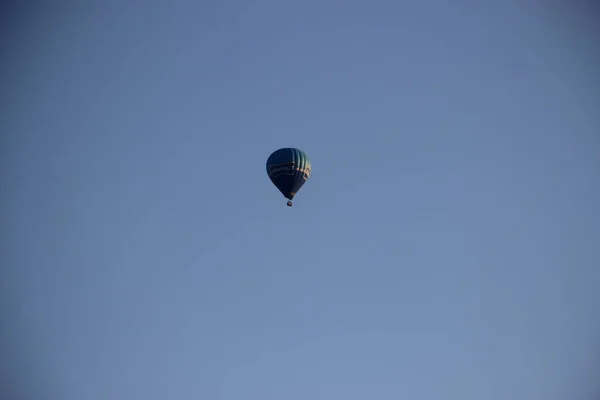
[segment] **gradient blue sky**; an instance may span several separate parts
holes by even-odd
[[[596,9],[526,7],[526,2],[376,1],[214,1],[178,3],[90,2],[14,7],[2,16],[1,166],[2,198],[2,390],[44,400],[260,399],[562,400],[591,399],[597,377],[600,336],[600,186],[600,52]],[[266,176],[265,161],[272,150],[287,146],[299,147],[310,155],[314,172],[290,209]]]

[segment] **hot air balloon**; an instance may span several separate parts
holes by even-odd
[[[306,154],[301,150],[294,148],[282,148],[273,152],[268,158],[266,164],[266,169],[270,180],[283,195],[288,200],[287,205],[291,207],[293,198],[308,179],[311,173],[311,164]]]

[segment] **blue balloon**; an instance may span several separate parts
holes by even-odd
[[[266,169],[270,180],[288,201],[287,205],[292,206],[293,199],[301,188],[309,178],[311,173],[311,164],[306,154],[301,150],[294,148],[282,148],[273,152],[268,158],[266,164]]]

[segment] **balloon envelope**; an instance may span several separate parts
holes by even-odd
[[[272,182],[283,195],[291,201],[310,176],[311,172],[311,164],[306,154],[301,150],[294,148],[282,148],[273,152],[267,160],[266,165],[267,174]]]

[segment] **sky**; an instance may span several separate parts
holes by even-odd
[[[600,49],[598,45],[598,9],[580,6],[537,5],[514,0],[500,2],[277,0],[195,1],[191,2],[82,2],[5,4],[1,19],[0,162],[1,175],[0,388],[6,398],[55,400],[190,399],[231,400],[235,399],[596,400],[600,367],[600,155]],[[265,161],[279,147],[297,147],[309,154],[313,173],[290,207],[266,176]]]

